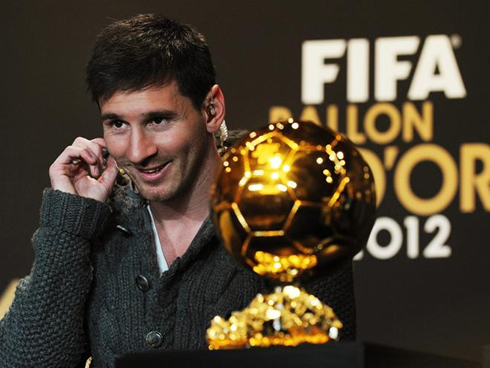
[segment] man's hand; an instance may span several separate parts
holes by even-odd
[[[118,171],[115,160],[110,155],[107,160],[106,167],[101,175],[101,172],[104,165],[103,148],[106,147],[104,139],[98,138],[92,140],[88,140],[84,138],[77,138],[72,145],[67,147],[51,166],[49,172],[51,183],[53,189],[97,200],[101,202],[105,202],[112,190]]]

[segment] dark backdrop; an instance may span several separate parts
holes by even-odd
[[[236,2],[215,0],[167,2],[163,1],[94,1],[74,2],[45,0],[41,1],[2,1],[0,8],[0,63],[2,74],[1,103],[1,186],[2,216],[0,236],[0,293],[11,280],[28,274],[34,257],[29,240],[37,226],[42,190],[49,184],[48,168],[57,155],[78,136],[92,138],[100,135],[101,129],[97,110],[85,92],[84,71],[95,35],[112,20],[147,12],[162,12],[194,25],[206,35],[213,53],[220,83],[226,95],[228,124],[233,128],[254,128],[268,123],[273,106],[284,106],[298,119],[304,110],[301,93],[302,43],[307,40],[365,39],[369,46],[369,98],[364,102],[347,101],[346,86],[348,60],[345,55],[324,62],[341,66],[336,82],[326,84],[324,101],[313,104],[308,116],[326,124],[326,108],[332,105],[338,109],[339,131],[347,133],[346,108],[357,109],[358,119],[350,119],[367,138],[361,146],[376,156],[386,183],[383,200],[379,207],[379,230],[362,259],[355,262],[359,338],[388,345],[478,360],[482,345],[490,342],[490,252],[486,231],[489,225],[490,175],[488,85],[490,74],[488,2],[424,1],[386,2],[305,1]],[[452,97],[445,91],[434,91],[422,100],[411,100],[407,94],[429,35],[441,35],[447,39],[465,90],[464,96]],[[424,103],[432,105],[433,134],[423,139],[416,131],[413,138],[404,141],[399,134],[385,143],[375,143],[363,123],[369,108],[387,108],[402,116],[405,103],[411,103],[419,113]],[[408,61],[411,66],[409,75],[398,82],[395,101],[376,99],[374,94],[376,74],[387,71],[375,71],[376,45],[380,38],[416,36],[420,43],[414,52],[398,57],[398,61]],[[403,187],[397,195],[394,183],[395,172],[410,167],[409,174],[403,178],[413,193],[410,197]],[[432,48],[428,53],[435,52],[434,75],[445,75],[447,57],[437,57],[439,51]],[[381,113],[374,126],[381,134],[393,128],[394,121]],[[430,206],[443,185],[454,186],[434,211]],[[416,148],[419,153],[412,166],[401,160],[412,154]],[[431,255],[423,252],[437,233],[435,250]],[[413,198],[420,198],[424,204],[412,209]],[[478,189],[468,175],[478,177]],[[472,153],[461,158],[461,150]],[[449,176],[452,167],[456,177]]]

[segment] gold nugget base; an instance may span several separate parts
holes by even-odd
[[[213,319],[210,327],[207,331],[207,338],[210,350],[255,347],[266,347],[275,345],[294,346],[304,343],[323,344],[333,340],[337,340],[342,324],[330,307],[321,302],[318,298],[295,286],[290,285],[282,287],[277,287],[274,293],[265,295],[258,294],[244,310],[233,312],[230,318],[226,320],[218,316]]]

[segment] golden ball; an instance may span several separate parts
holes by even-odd
[[[325,270],[342,261],[350,259],[364,246],[374,221],[375,195],[373,176],[369,167],[351,142],[336,132],[309,122],[289,121],[273,123],[252,132],[234,144],[225,155],[213,186],[211,200],[215,224],[226,248],[230,254],[260,274],[284,281],[289,281],[302,275],[306,271]]]

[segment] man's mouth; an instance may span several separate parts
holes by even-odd
[[[156,179],[163,175],[163,172],[170,162],[170,161],[167,162],[161,165],[152,167],[150,168],[139,168],[137,169],[142,177],[143,177],[148,180],[149,179]]]
[[[141,172],[146,173],[151,173],[149,174],[154,173],[159,171],[164,167],[162,166],[152,169],[140,169]]]
[[[139,171],[146,173],[154,173],[159,171],[165,167],[169,162],[169,161],[161,165],[150,168],[138,168]]]

